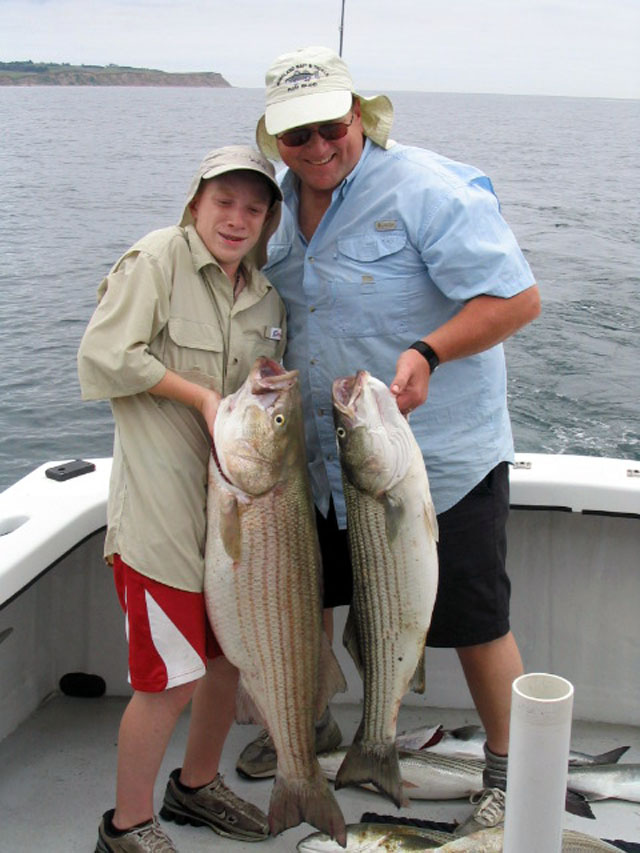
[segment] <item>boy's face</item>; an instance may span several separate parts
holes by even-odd
[[[241,260],[256,244],[261,234],[271,202],[271,194],[265,183],[260,177],[245,173],[231,172],[210,180],[205,181],[190,206],[197,233],[230,279],[234,277]]]

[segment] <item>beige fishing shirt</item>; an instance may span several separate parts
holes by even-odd
[[[116,264],[98,289],[99,304],[82,339],[78,355],[78,368],[83,400],[110,398],[115,422],[114,454],[108,504],[108,527],[104,551],[107,558],[115,553],[140,573],[176,588],[197,592],[203,589],[207,470],[211,441],[204,419],[194,408],[148,393],[169,369],[194,382],[227,395],[239,389],[258,355],[280,361],[284,350],[286,318],[282,302],[270,283],[255,267],[245,267],[247,283],[234,304],[231,283],[191,225],[157,230],[137,242]]]

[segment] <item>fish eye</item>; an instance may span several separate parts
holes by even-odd
[[[280,413],[275,415],[274,420],[275,424],[278,426],[282,426],[284,425],[286,420],[284,415]]]
[[[339,426],[336,430],[336,435],[337,433],[338,438],[344,438],[346,435],[346,431],[343,426]]]

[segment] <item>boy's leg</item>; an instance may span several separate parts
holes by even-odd
[[[238,678],[238,671],[225,657],[219,656],[207,662],[207,674],[198,681],[193,697],[188,740],[180,780],[184,785],[195,788],[209,783],[216,775],[222,750],[228,733],[235,717],[235,701]]]
[[[156,693],[135,692],[124,712],[119,731],[116,806],[113,822],[117,829],[127,829],[154,817],[153,797],[155,781],[169,740],[180,714],[192,696],[197,683],[193,682]]]

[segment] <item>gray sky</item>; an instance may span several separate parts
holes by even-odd
[[[346,0],[343,54],[350,67],[356,88],[364,91],[413,90],[640,98],[640,0]],[[0,0],[0,59],[145,66],[170,71],[218,71],[234,86],[263,87],[265,69],[277,54],[310,44],[324,44],[338,49],[341,0],[81,0]]]

